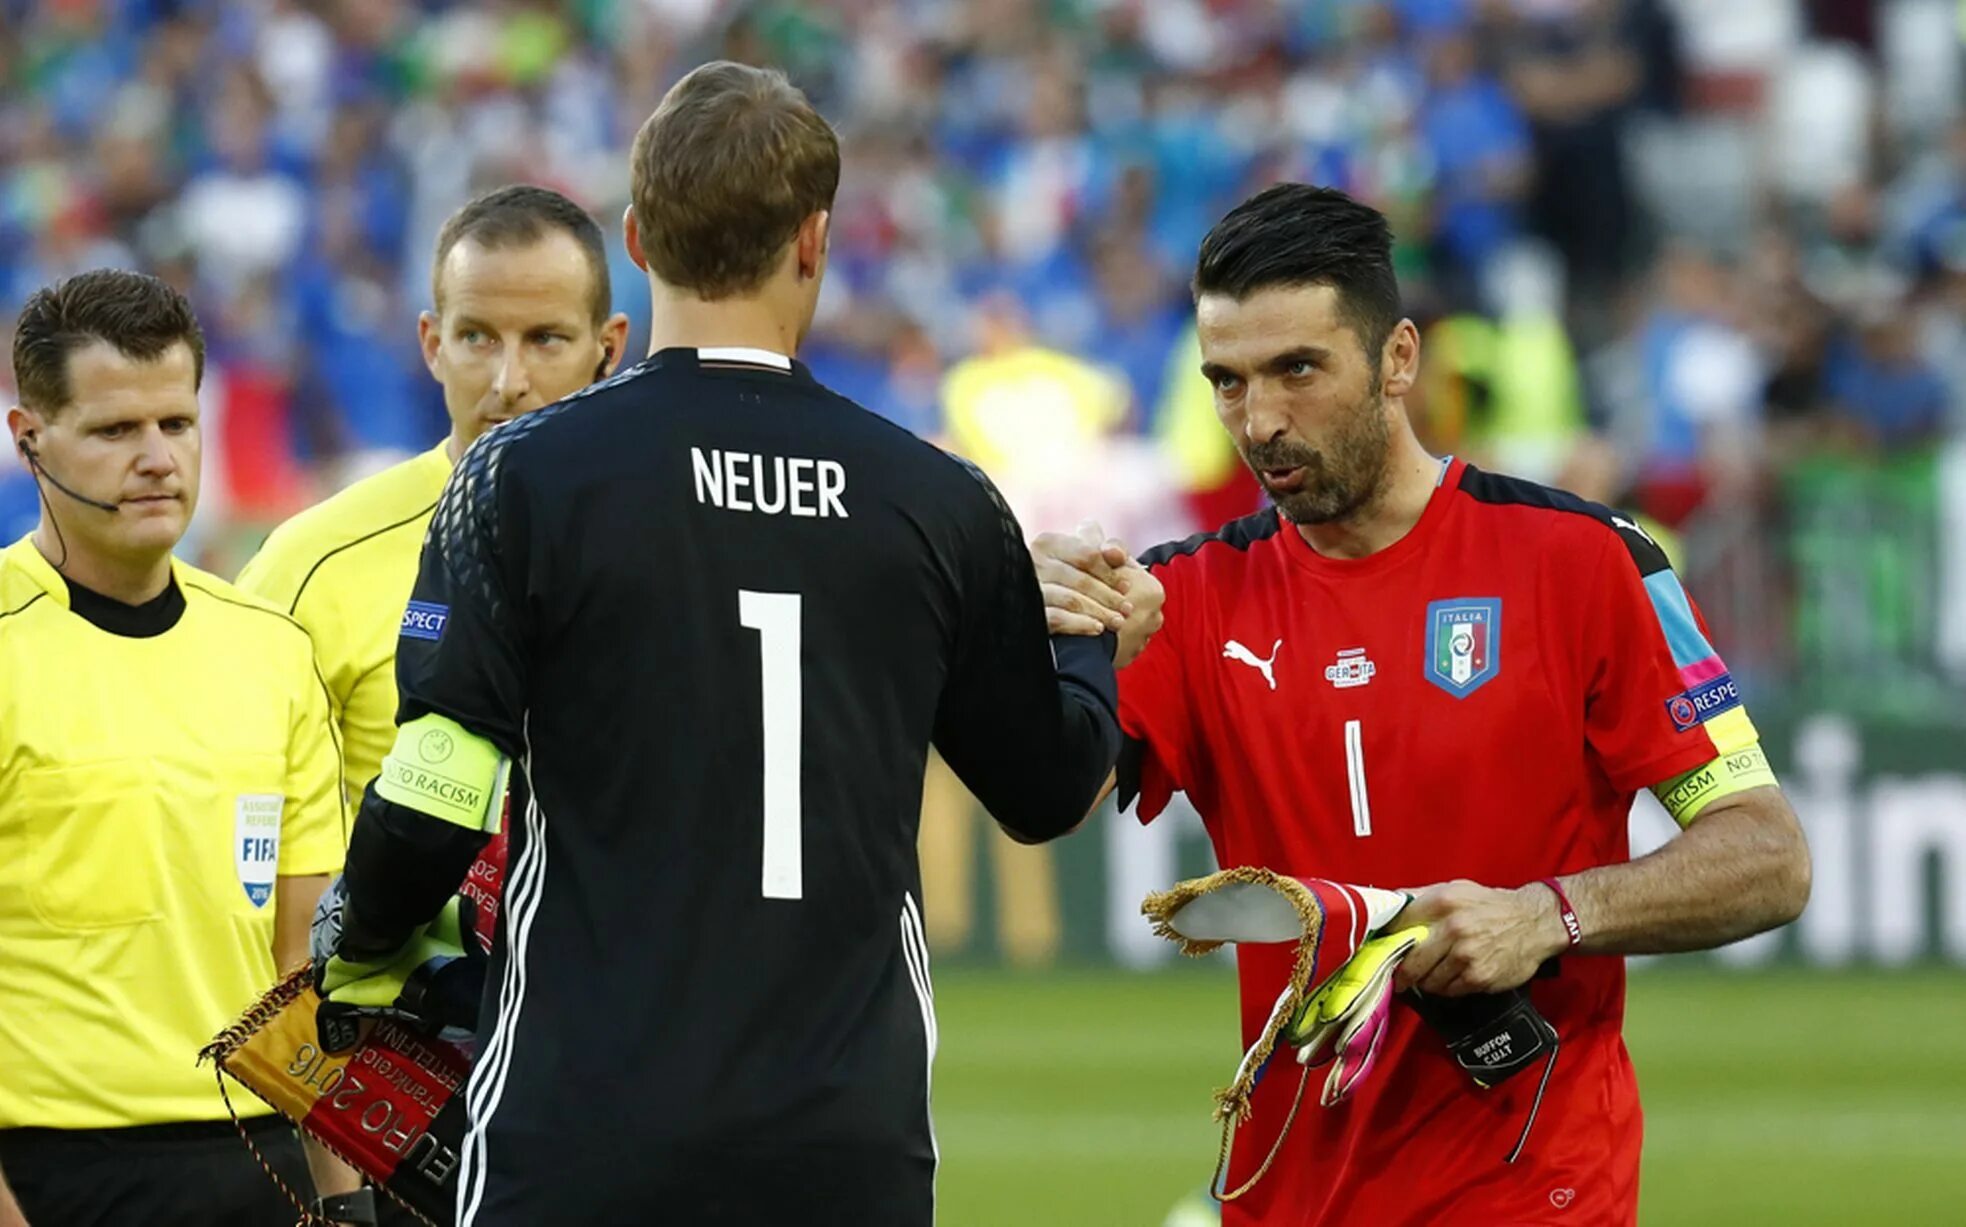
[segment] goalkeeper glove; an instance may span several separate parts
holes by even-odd
[[[1391,983],[1394,972],[1409,952],[1429,934],[1425,926],[1414,926],[1366,941],[1346,963],[1307,999],[1280,1034],[1283,1041],[1298,1048],[1298,1063],[1311,1068],[1330,1063],[1320,1102],[1328,1107],[1344,1100],[1370,1074],[1385,1036],[1392,997]]]
[[[475,1026],[477,1005],[484,979],[484,953],[477,940],[463,940],[469,922],[463,913],[471,903],[453,897],[433,921],[396,950],[371,957],[344,953],[345,896],[338,878],[318,906],[310,935],[315,988],[322,1000],[316,1014],[318,1037],[324,1051],[345,1052],[359,1041],[361,1020],[389,1018],[405,1022],[425,1032],[442,1032],[447,1039],[464,1038]]]
[[[1478,1087],[1486,1091],[1541,1061],[1542,1074],[1521,1133],[1505,1161],[1513,1164],[1524,1150],[1560,1047],[1558,1034],[1534,1005],[1526,986],[1503,992],[1444,998],[1411,990],[1405,995],[1424,1021],[1445,1040],[1451,1056]],[[1544,974],[1555,974],[1554,965],[1547,965]]]

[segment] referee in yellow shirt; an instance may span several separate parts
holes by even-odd
[[[394,661],[425,532],[445,481],[466,447],[492,426],[553,402],[612,372],[625,351],[628,317],[610,313],[611,289],[601,229],[579,205],[551,189],[521,185],[501,188],[474,199],[451,216],[439,232],[432,270],[433,307],[418,320],[426,365],[443,390],[452,429],[448,439],[428,452],[357,483],[281,525],[242,571],[237,583],[295,617],[312,635],[342,738],[348,794],[359,799],[395,740],[397,696]]]
[[[134,273],[98,270],[34,293],[21,311],[12,354],[21,403],[6,414],[15,455],[40,484],[44,510],[34,533],[0,552],[0,1117],[0,1221],[63,1227],[118,1224],[257,1227],[291,1221],[292,1211],[238,1138],[200,1049],[288,967],[304,959],[314,902],[341,861],[346,837],[340,766],[328,706],[306,633],[285,614],[172,557],[199,495],[202,335],[185,298],[159,280]],[[259,1147],[297,1190],[310,1187],[296,1135],[263,1107],[238,1102]]]

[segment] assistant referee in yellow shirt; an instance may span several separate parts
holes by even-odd
[[[613,371],[625,351],[628,317],[610,313],[611,289],[601,229],[575,201],[543,187],[521,185],[501,188],[472,200],[449,218],[439,233],[432,269],[433,310],[420,315],[419,332],[426,365],[442,387],[452,426],[450,437],[430,451],[351,486],[281,525],[242,571],[237,583],[289,613],[311,632],[341,733],[349,797],[359,799],[395,740],[397,696],[394,661],[426,529],[452,466],[470,444],[492,426],[562,398]]]
[[[186,299],[155,277],[98,270],[35,293],[21,310],[12,358],[21,403],[6,413],[13,451],[40,484],[44,510],[34,533],[0,552],[0,1113],[0,1215],[43,1227],[272,1225],[290,1222],[294,1213],[237,1137],[209,1069],[197,1066],[197,1052],[289,967],[305,959],[313,905],[343,857],[346,821],[333,726],[306,632],[285,614],[172,557],[199,496],[202,336]],[[248,1097],[237,1103],[261,1150],[299,1192],[311,1187],[296,1135]]]

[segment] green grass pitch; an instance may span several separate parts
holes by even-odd
[[[1698,967],[1647,967],[1632,976],[1627,1033],[1648,1114],[1640,1216],[1646,1225],[1891,1223],[1909,1225],[1966,1223],[1966,971],[1718,973]],[[936,978],[941,1041],[934,1097],[943,1162],[939,1183],[939,1227],[1159,1227],[1170,1205],[1205,1182],[1218,1137],[1208,1117],[1209,1093],[1236,1062],[1231,977],[1204,966],[1154,976],[1092,971],[1028,975],[963,969]]]

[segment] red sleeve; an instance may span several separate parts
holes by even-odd
[[[1755,739],[1735,684],[1708,639],[1707,629],[1660,549],[1639,529],[1620,522],[1612,535],[1604,535],[1596,583],[1579,589],[1598,593],[1595,602],[1576,613],[1588,636],[1583,658],[1586,679],[1585,734],[1589,751],[1614,786],[1622,792],[1646,788],[1710,762],[1739,741]]]
[[[1182,592],[1182,573],[1193,570],[1192,560],[1180,559],[1184,565],[1161,564],[1149,568],[1167,590],[1163,627],[1135,660],[1119,672],[1121,726],[1125,739],[1117,771],[1119,800],[1123,808],[1138,798],[1137,818],[1145,825],[1161,813],[1173,792],[1187,789],[1192,729],[1181,655],[1185,635],[1182,615],[1187,593]]]

